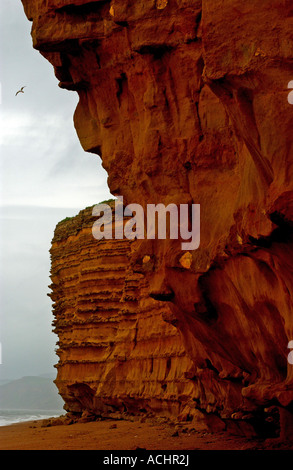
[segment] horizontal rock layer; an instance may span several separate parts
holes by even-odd
[[[96,218],[92,217],[92,212],[89,207],[73,218],[59,223],[55,231],[51,249],[51,297],[53,301],[54,330],[58,337],[58,354],[60,359],[57,365],[58,372],[56,384],[69,412],[80,412],[89,411],[94,414],[106,416],[114,412],[124,413],[157,413],[161,416],[172,417],[178,416],[192,399],[194,386],[193,382],[185,376],[192,367],[192,363],[186,354],[180,334],[176,328],[162,319],[169,316],[169,308],[163,303],[157,302],[149,297],[146,283],[143,275],[129,271],[129,259],[132,242],[127,239],[119,240],[96,240],[92,234],[92,226]]]

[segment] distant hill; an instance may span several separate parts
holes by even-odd
[[[64,403],[58,392],[56,387],[51,378],[30,376],[27,376],[19,379],[11,381],[0,386],[0,408],[5,409],[50,410],[62,410]]]
[[[10,379],[0,379],[0,386],[1,386],[7,383],[12,382],[12,380]]]

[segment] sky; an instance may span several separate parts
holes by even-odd
[[[0,347],[1,354],[0,379],[14,379],[28,375],[57,374],[53,366],[59,361],[55,353],[57,337],[52,331],[53,314],[51,300],[47,295],[50,291],[50,258],[49,251],[56,224],[65,217],[73,216],[86,207],[111,197],[107,184],[107,175],[98,156],[85,153],[78,140],[73,123],[73,116],[78,100],[78,94],[60,89],[52,66],[33,48],[30,34],[31,24],[25,16],[20,0],[0,0],[0,77],[1,93],[0,116]],[[14,95],[22,86],[26,86],[23,94]]]

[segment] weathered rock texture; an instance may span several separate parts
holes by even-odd
[[[186,349],[194,364],[194,381],[198,390],[196,400],[199,408],[222,417],[253,415],[263,422],[264,408],[275,404],[290,413],[293,397],[293,369],[287,360],[287,342],[293,338],[292,287],[293,282],[292,231],[293,202],[292,173],[292,148],[293,107],[289,105],[287,84],[293,79],[293,8],[291,0],[238,1],[234,0],[126,0],[99,1],[63,0],[36,1],[22,0],[28,17],[33,21],[32,32],[33,44],[53,65],[61,87],[79,92],[79,102],[75,114],[75,126],[84,150],[99,154],[109,175],[109,187],[113,195],[123,195],[126,203],[199,203],[201,207],[201,247],[192,252],[192,263],[188,270],[178,262],[182,255],[180,240],[162,240],[142,241],[140,249],[135,250],[131,265],[135,271],[146,253],[151,263],[146,275],[152,297],[159,300],[168,300],[178,327],[184,338]]]
[[[96,240],[92,234],[92,227],[96,218],[92,217],[92,209],[88,208],[72,218],[59,223],[56,227],[51,249],[51,297],[53,301],[53,307],[55,332],[59,337],[57,353],[60,359],[57,365],[58,370],[56,384],[65,403],[67,411],[78,413],[89,412],[94,415],[111,416],[149,413],[167,417],[185,416],[193,409],[194,383],[190,379],[192,363],[186,354],[181,337],[177,329],[163,320],[164,316],[168,318],[170,309],[162,302],[157,302],[149,297],[144,275],[129,271],[129,258],[133,242],[126,239],[120,240]]]

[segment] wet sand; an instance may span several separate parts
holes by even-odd
[[[268,447],[263,440],[248,439],[244,437],[232,436],[226,433],[220,433],[216,434],[192,431],[182,428],[176,431],[172,425],[114,420],[110,420],[62,425],[47,426],[45,421],[39,420],[0,427],[0,450],[7,450],[134,450],[139,449],[156,450],[261,450]],[[276,443],[275,449],[289,448]]]

